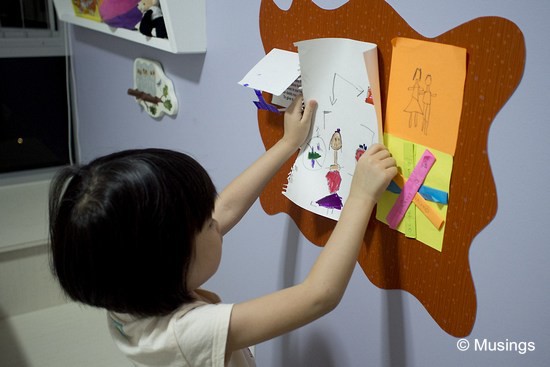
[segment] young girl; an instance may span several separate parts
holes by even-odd
[[[316,102],[310,100],[302,114],[302,98],[298,97],[284,115],[284,136],[271,148],[218,195],[208,174],[195,160],[184,154],[167,150],[153,149],[123,151],[99,158],[84,166],[63,168],[52,184],[50,203],[50,229],[53,269],[63,289],[73,300],[107,309],[110,331],[119,349],[137,366],[255,366],[247,348],[300,327],[331,311],[340,301],[352,273],[371,213],[377,200],[396,173],[395,161],[382,145],[373,145],[358,161],[350,192],[339,221],[306,279],[298,285],[239,304],[222,304],[216,295],[199,289],[216,271],[220,262],[222,238],[241,218],[257,198],[268,181],[306,139]]]

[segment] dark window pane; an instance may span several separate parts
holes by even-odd
[[[23,27],[23,19],[21,9],[21,5],[19,0],[0,0],[0,26],[8,28],[19,28]]]
[[[48,15],[47,0],[0,0],[0,26],[4,28],[18,28],[41,29],[48,29]]]
[[[33,57],[31,58],[0,58],[0,71],[3,76],[0,85],[0,172],[5,172],[62,165],[69,163],[69,139],[65,57]]]

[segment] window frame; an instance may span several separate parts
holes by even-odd
[[[4,58],[54,56],[66,56],[65,37],[66,32],[65,27],[61,27],[53,4],[53,0],[46,0],[49,29],[23,28],[0,27],[0,57]]]

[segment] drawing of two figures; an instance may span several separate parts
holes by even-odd
[[[417,127],[418,123],[419,115],[422,120],[422,125],[421,130],[426,136],[428,133],[428,129],[430,118],[432,98],[437,96],[431,92],[432,77],[429,73],[425,78],[423,88],[420,84],[422,77],[422,68],[416,68],[413,77],[414,85],[408,88],[408,90],[412,91],[410,101],[403,111],[409,113],[409,128],[412,128],[414,122],[414,127]]]

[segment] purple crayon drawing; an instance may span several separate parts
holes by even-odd
[[[341,210],[343,206],[342,199],[337,193],[334,193],[316,201],[317,204],[322,207],[329,209],[334,209]]]

